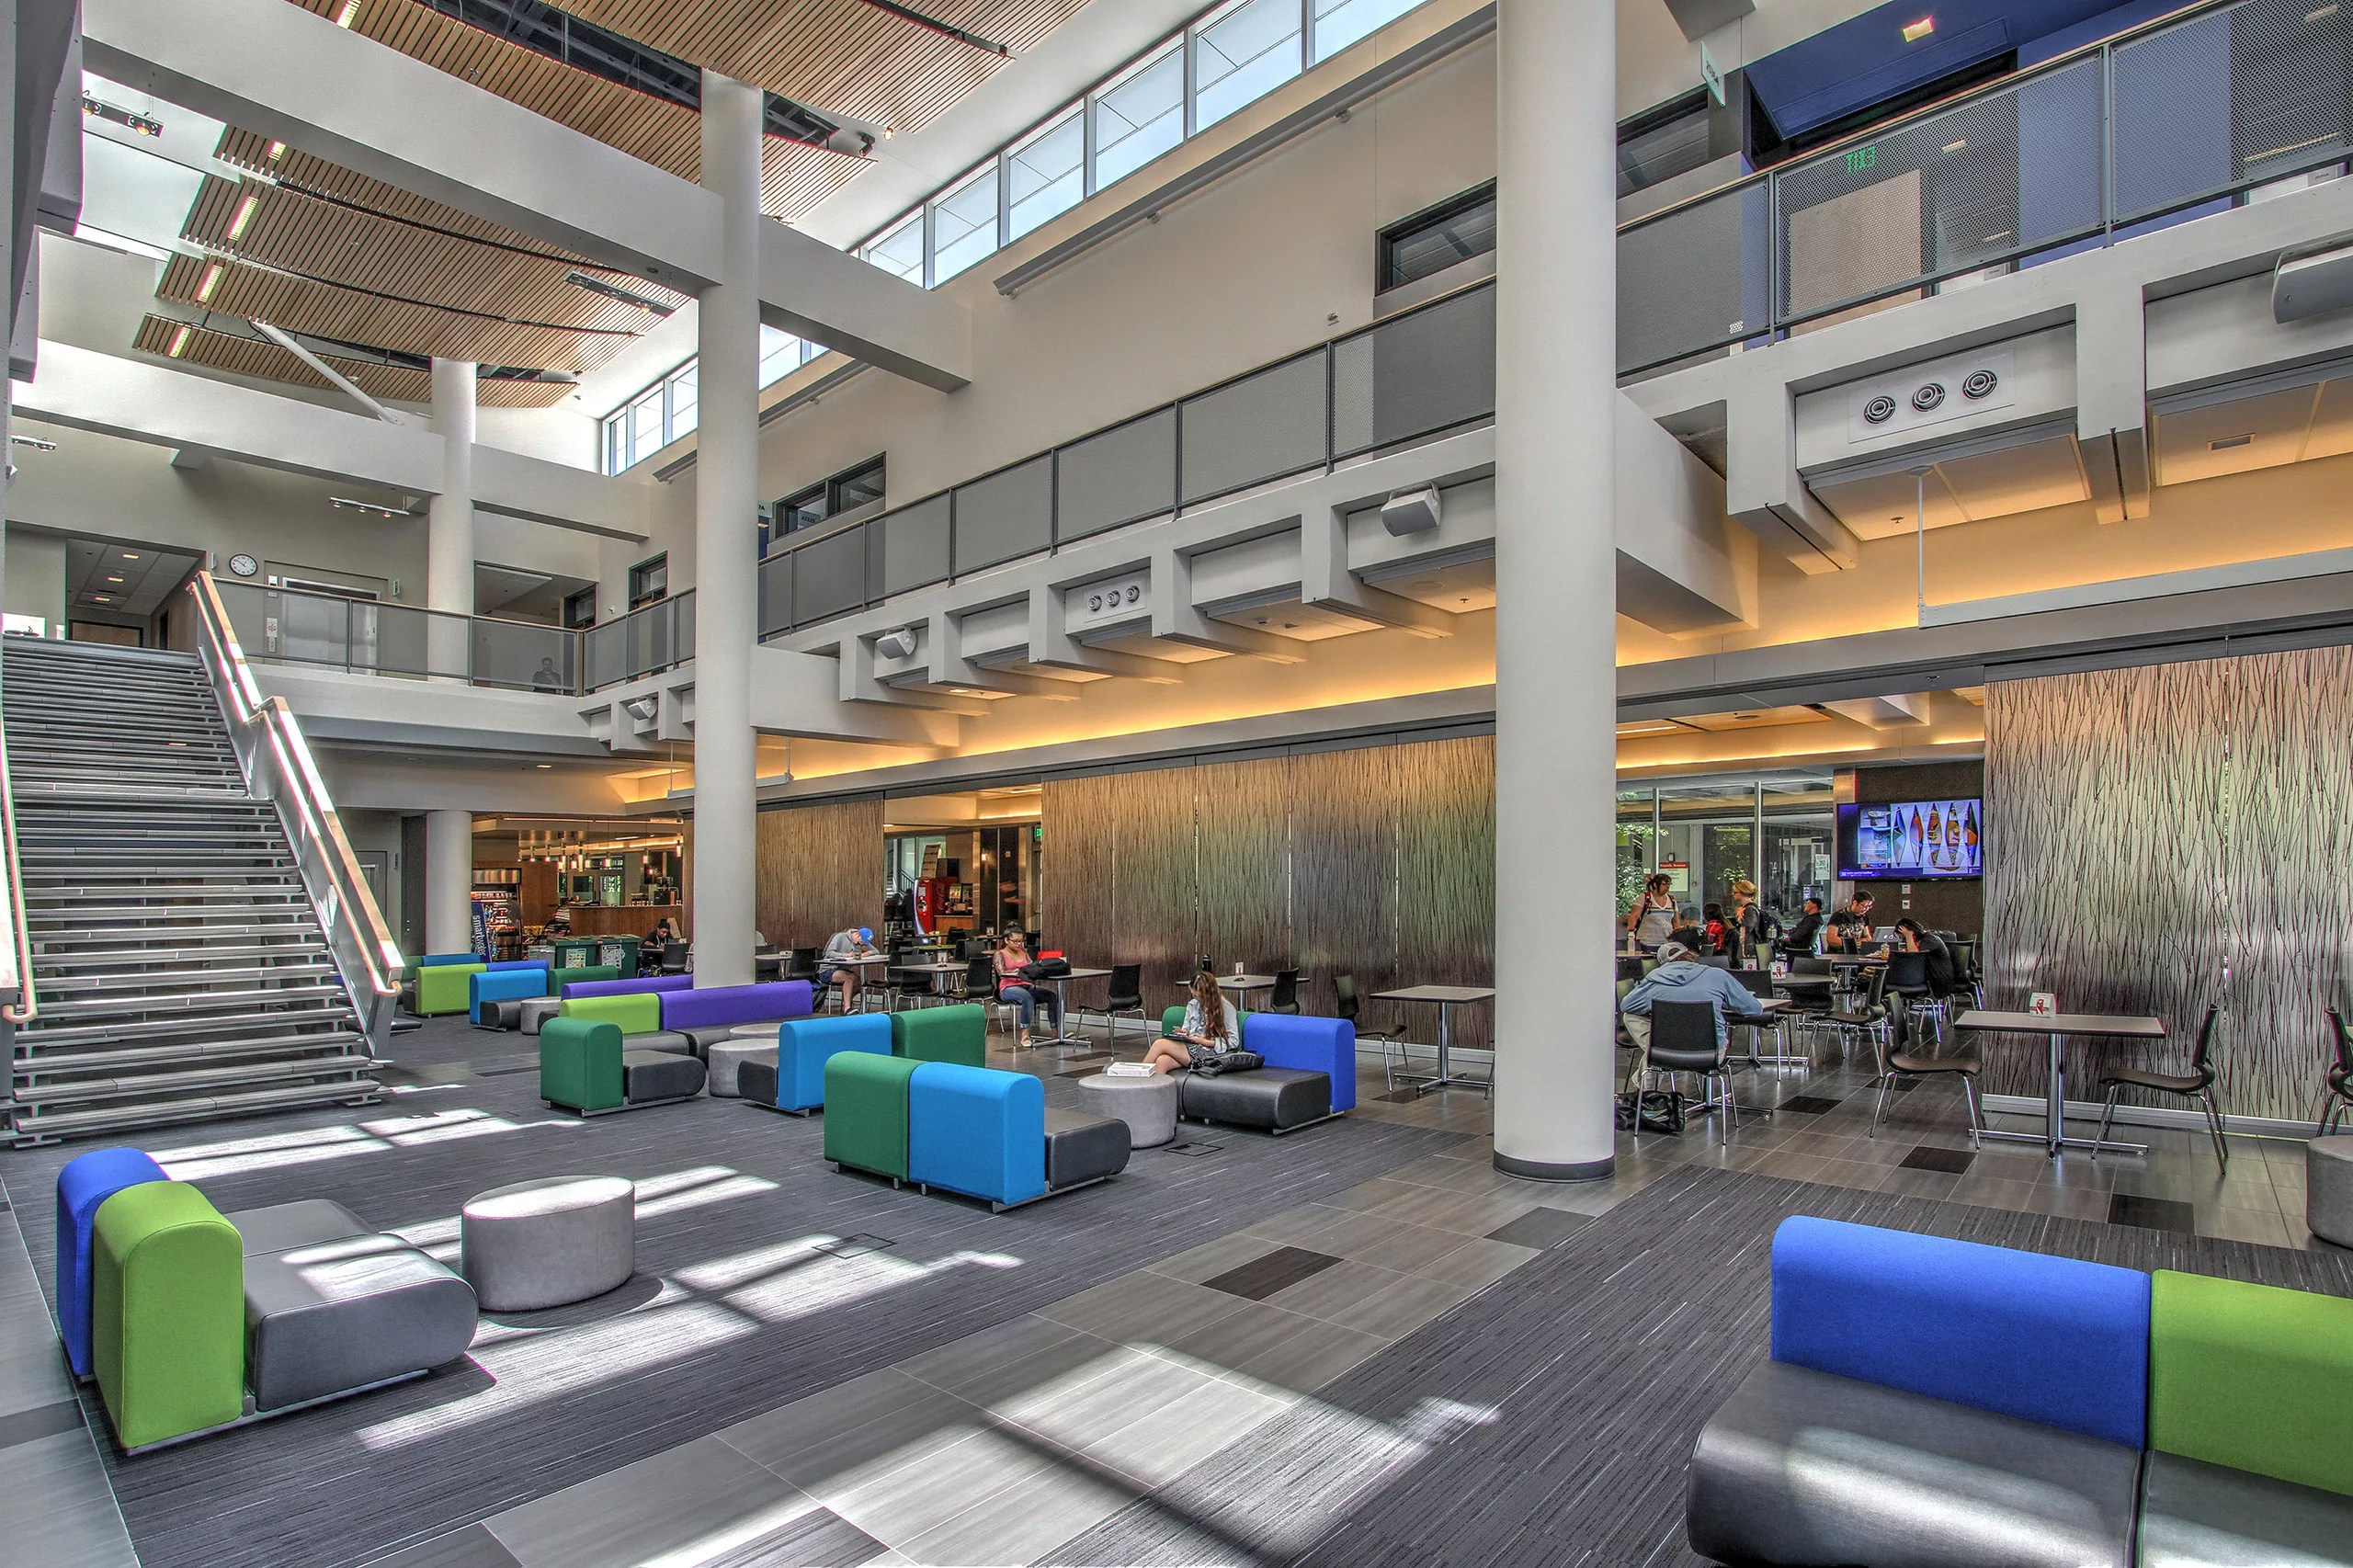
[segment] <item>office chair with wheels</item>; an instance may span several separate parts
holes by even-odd
[[[1294,968],[1276,971],[1267,1001],[1262,1010],[1269,1013],[1297,1016],[1301,1010],[1298,996],[1300,971]]]

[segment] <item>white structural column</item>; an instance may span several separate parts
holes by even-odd
[[[1614,582],[1615,248],[1613,163],[1616,51],[1614,0],[1500,0],[1496,52],[1499,69],[1496,449],[1497,836],[1494,1165],[1511,1174],[1565,1181],[1608,1177],[1614,1165],[1615,675]]]
[[[463,951],[472,947],[472,812],[467,810],[437,810],[426,812],[426,945],[429,952],[438,954]]]
[[[432,422],[442,446],[440,490],[429,501],[427,549],[427,608],[472,616],[474,609],[475,544],[473,483],[477,367],[472,363],[436,358],[431,366]],[[429,627],[428,646],[431,673],[448,676],[464,675],[470,652],[468,631],[461,623],[434,620]]]
[[[750,722],[750,663],[756,631],[757,392],[762,94],[754,87],[706,71],[702,77],[701,181],[722,199],[722,278],[699,295],[699,410],[696,509],[693,901],[689,915],[697,983],[703,986],[749,983],[754,978],[756,742]]]

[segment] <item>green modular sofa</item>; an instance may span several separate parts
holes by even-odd
[[[858,1168],[901,1181],[908,1179],[910,1081],[922,1062],[904,1056],[847,1051],[829,1058],[824,1066],[824,1157],[841,1166]]]
[[[487,963],[443,963],[420,966],[414,971],[415,1013],[421,1017],[467,1012],[470,1007],[470,976],[488,971]]]
[[[942,1007],[910,1009],[890,1014],[892,1056],[917,1062],[941,1062],[973,1067],[985,1067],[987,1008],[981,1004],[962,1004]]]
[[[655,998],[609,997],[567,1001],[564,1015],[546,1020],[540,1032],[540,1096],[551,1105],[586,1117],[691,1098],[701,1093],[706,1083],[706,1065],[688,1051],[630,1047],[622,1028],[605,1008],[601,1017],[572,1012],[593,1003],[654,1002]]]

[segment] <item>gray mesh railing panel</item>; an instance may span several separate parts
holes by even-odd
[[[576,688],[577,638],[574,633],[556,628],[478,619],[472,622],[472,666],[474,683],[530,690],[569,693]]]
[[[2232,183],[2232,12],[2218,12],[2117,48],[2113,52],[2114,211],[2119,220],[2152,212],[2224,189]]]
[[[1495,294],[1492,288],[1469,291],[1333,345],[1334,455],[1344,456],[1381,448],[1493,415],[1495,406]]]
[[[789,630],[792,624],[791,597],[792,569],[795,552],[789,551],[770,556],[760,563],[759,633],[763,638]]]
[[[387,675],[415,676],[436,676],[463,678],[468,675],[466,622],[460,617],[439,618],[422,611],[389,605],[346,602],[344,620],[348,629],[350,668]]]
[[[864,526],[860,524],[796,549],[792,582],[792,624],[799,626],[861,607],[866,603]]]
[[[954,494],[954,568],[959,574],[1045,550],[1052,543],[1053,472],[1051,452],[958,489]]]
[[[629,679],[623,622],[614,621],[588,629],[582,637],[585,687],[592,691]]]
[[[2079,137],[2099,101],[2099,61],[2095,56],[2029,83],[1990,92],[1777,174],[1782,240],[1783,313],[1795,320],[2003,260],[2019,253],[2023,194],[2030,189],[2037,244],[2100,227],[2097,139],[2060,141],[2071,130]],[[2022,102],[2022,87],[2033,86],[2033,99]],[[2030,130],[2034,140],[2022,147],[2022,130]]]
[[[1170,511],[1174,506],[1176,418],[1174,408],[1158,411],[1060,449],[1056,538],[1066,541]]]
[[[1182,497],[1188,504],[1321,465],[1327,457],[1326,356],[1319,349],[1183,402],[1180,406]]]
[[[1620,233],[1618,243],[1618,354],[1621,368],[1657,365],[1768,330],[1772,310],[1768,272],[1772,246],[1769,188],[1762,180],[1690,204]]]
[[[866,526],[879,531],[880,592],[884,597],[947,580],[952,568],[949,500],[942,494],[887,515]]]

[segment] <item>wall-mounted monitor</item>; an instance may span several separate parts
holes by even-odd
[[[1838,805],[1836,843],[1838,875],[1842,880],[1921,880],[1981,878],[1984,873],[1984,821],[1982,798]]]

